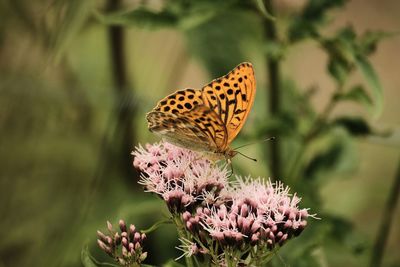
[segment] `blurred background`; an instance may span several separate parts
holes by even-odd
[[[303,207],[310,207],[322,220],[312,222],[302,236],[288,243],[280,251],[282,260],[272,262],[270,266],[400,266],[400,215],[395,183],[400,155],[400,74],[400,38],[395,35],[387,36],[381,32],[397,33],[400,25],[400,2],[395,0],[312,1],[219,1],[107,0],[99,1],[8,0],[0,2],[0,169],[1,211],[0,266],[80,266],[80,252],[86,243],[93,255],[101,260],[102,256],[95,242],[97,229],[104,229],[106,220],[116,223],[120,217],[144,230],[167,214],[162,202],[152,195],[144,193],[138,183],[138,174],[133,170],[131,152],[136,145],[160,140],[148,132],[145,114],[153,108],[159,99],[176,90],[188,87],[200,88],[211,80],[224,74],[243,61],[253,62],[257,80],[257,97],[248,121],[233,146],[256,141],[274,135],[277,141],[247,147],[241,152],[258,159],[257,163],[237,157],[233,161],[236,174],[269,177],[283,181],[303,197]],[[180,254],[174,248],[178,243],[173,227],[164,227],[152,233],[148,241],[149,263],[159,265]],[[329,44],[355,44],[365,31],[378,31],[370,50],[364,53],[370,64],[346,64]],[[367,93],[337,101],[344,90],[357,86]],[[346,36],[336,33],[347,26]],[[264,8],[277,19],[271,21]]]

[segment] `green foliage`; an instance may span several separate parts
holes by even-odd
[[[84,246],[81,252],[81,261],[84,267],[96,267],[98,266],[94,261],[91,256],[89,251],[88,246]]]
[[[373,132],[369,125],[368,124],[363,118],[359,117],[339,117],[334,120],[333,124],[336,125],[340,126],[346,129],[351,135],[356,136],[366,136],[372,134]]]
[[[350,101],[361,104],[367,108],[367,109],[371,109],[373,102],[369,95],[367,93],[365,89],[362,85],[355,85],[347,92],[343,92],[337,93],[334,98],[338,101]]]

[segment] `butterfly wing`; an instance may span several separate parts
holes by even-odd
[[[187,112],[193,109],[198,106],[203,105],[202,93],[200,90],[190,89],[186,89],[180,90],[174,93],[169,95],[163,99],[159,101],[153,111],[161,111],[165,113],[175,114],[179,114]]]
[[[214,80],[202,88],[202,97],[204,104],[214,111],[224,124],[226,127],[228,137],[227,138],[227,147],[237,135],[245,123],[254,101],[256,89],[255,77],[253,68],[251,64],[246,62],[239,65],[226,75],[220,78]]]
[[[176,145],[198,151],[219,152],[219,149],[225,145],[227,140],[227,134],[225,126],[215,112],[211,110],[206,106],[202,105],[198,105],[184,112],[172,112],[157,111],[155,110],[147,114],[148,128],[153,132],[162,136],[167,141]],[[160,110],[165,109],[161,105]]]
[[[254,100],[255,92],[255,81],[253,69],[251,63],[242,63],[226,75],[209,83],[200,90],[190,89],[181,90],[169,95],[158,102],[157,106],[152,111],[147,114],[148,126],[151,131],[157,133],[170,142],[180,146],[200,151],[217,152],[225,152],[232,141],[242,128],[249,113]]]

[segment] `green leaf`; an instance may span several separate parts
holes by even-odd
[[[264,4],[264,1],[262,0],[256,0],[256,3],[258,8],[261,13],[266,19],[274,21],[275,19],[275,17],[271,14],[270,14]],[[268,0],[266,1],[270,1],[272,0]]]
[[[379,79],[374,69],[366,57],[362,56],[357,56],[356,59],[356,63],[361,72],[371,88],[371,90],[375,106],[374,116],[375,118],[379,116],[382,112],[383,106],[383,90],[380,83]]]
[[[360,46],[360,50],[363,55],[369,55],[375,52],[378,42],[386,38],[392,37],[398,35],[398,33],[392,33],[381,31],[367,31],[361,36],[359,44]]]
[[[332,77],[336,80],[340,87],[341,86],[344,84],[348,77],[350,70],[350,69],[349,65],[342,61],[335,59],[332,57],[328,64],[328,71]]]
[[[98,267],[92,259],[92,256],[91,256],[87,245],[86,245],[82,248],[81,255],[81,261],[84,267]]]
[[[339,93],[334,97],[338,100],[353,101],[359,103],[363,105],[369,110],[371,110],[373,103],[372,99],[370,97],[365,90],[362,85],[356,85],[347,92],[345,93]]]
[[[327,150],[323,151],[315,156],[309,163],[305,169],[304,173],[304,177],[309,180],[318,178],[320,173],[332,172],[338,165],[346,149],[344,144],[338,141],[337,141],[330,145],[330,146]]]
[[[96,17],[103,23],[111,25],[135,26],[142,27],[156,28],[165,27],[171,27],[177,25],[178,19],[176,15],[168,10],[164,10],[160,12],[156,12],[149,10],[145,8],[138,8],[130,11],[117,12],[106,14],[95,13]]]
[[[172,223],[171,219],[164,219],[166,220],[162,220],[155,223],[149,228],[145,230],[140,231],[147,234],[154,231],[160,227],[161,226],[165,224],[170,224]]]
[[[363,118],[359,117],[341,117],[336,119],[335,119],[332,124],[335,125],[340,126],[346,129],[351,135],[356,136],[365,136],[373,133],[372,129],[371,128],[367,122]]]

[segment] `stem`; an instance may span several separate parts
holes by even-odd
[[[396,208],[396,205],[398,201],[400,192],[400,160],[398,166],[398,167],[394,183],[392,187],[391,186],[391,191],[389,196],[387,200],[385,208],[383,212],[381,224],[376,239],[372,252],[372,255],[370,265],[372,267],[377,267],[381,266],[382,261],[382,257],[384,253],[390,230],[392,223]]]
[[[172,219],[176,227],[178,234],[178,235],[180,238],[184,238],[188,239],[188,237],[184,229],[184,225],[183,225],[181,220],[179,216],[175,216],[173,213],[172,218]],[[189,267],[194,267],[194,265],[193,261],[191,257],[183,257],[185,258],[186,266]]]
[[[280,76],[280,59],[267,55],[266,60],[267,60],[269,83],[270,88],[269,93],[268,99],[269,103],[270,115],[273,117],[279,116],[280,110],[280,93],[281,89]],[[277,141],[266,143],[269,147],[270,152],[271,168],[271,179],[274,180],[280,177],[281,173],[281,154],[280,143]],[[265,33],[266,39],[270,42],[278,42],[277,30],[275,22],[269,19],[265,19]],[[270,0],[265,1],[265,5],[268,11],[273,15],[274,13],[273,7]]]
[[[120,139],[119,147],[117,151],[118,154],[116,158],[122,164],[121,168],[131,184],[132,175],[137,174],[132,166],[130,155],[135,139],[133,129],[134,110],[132,106],[131,92],[128,87],[127,73],[125,49],[125,36],[123,28],[118,25],[113,25],[108,28],[108,33],[112,74],[116,98],[115,109],[117,113],[116,118],[117,123],[116,128],[116,138]],[[120,0],[108,0],[108,11],[113,11],[118,9],[122,1]]]

